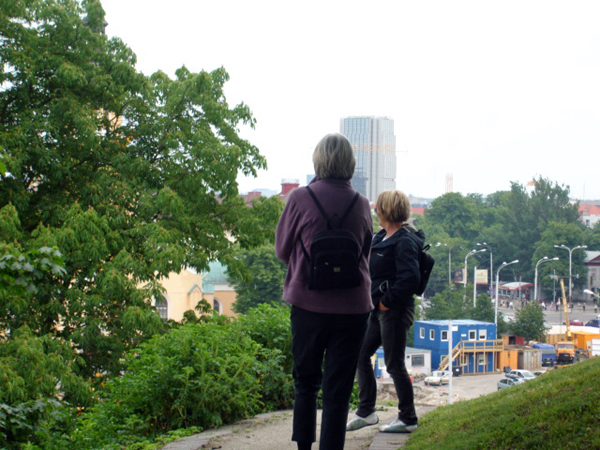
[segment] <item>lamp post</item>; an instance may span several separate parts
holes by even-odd
[[[435,245],[437,246],[435,247],[444,246],[448,247],[448,281],[450,287],[452,285],[451,278],[451,262],[452,264],[451,252],[452,248],[446,244],[445,243],[437,242]]]
[[[583,248],[587,248],[587,246],[586,245],[582,245],[571,248],[570,248],[563,244],[559,245],[554,245],[555,248],[561,248],[567,250],[569,253],[569,303],[572,303],[572,252],[577,249]]]
[[[490,252],[490,293],[494,292],[493,291],[493,254],[491,246],[485,242],[481,243],[476,243],[477,246],[483,246],[488,248]]]
[[[466,288],[468,276],[467,271],[467,261],[468,257],[473,255],[477,253],[485,252],[486,250],[487,249],[482,249],[480,250],[473,250],[468,253],[467,254],[465,258],[464,281],[463,279],[463,283],[465,288]]]
[[[503,262],[497,271],[496,278],[496,282],[495,303],[495,323],[497,327],[498,304],[499,298],[499,274],[501,270],[505,267],[509,265],[514,264],[519,262],[519,260],[518,259],[508,263],[507,262]]]
[[[541,259],[537,261],[535,268],[534,285],[534,300],[538,300],[537,296],[538,278],[538,266],[546,262],[556,261],[560,259],[557,257],[550,259],[546,256]]]

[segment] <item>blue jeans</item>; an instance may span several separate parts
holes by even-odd
[[[417,424],[418,420],[415,409],[413,387],[405,363],[405,353],[408,331],[414,320],[414,306],[400,309],[392,309],[385,311],[377,309],[372,312],[368,321],[368,328],[359,357],[358,365],[359,405],[357,414],[362,417],[366,417],[375,411],[377,395],[377,386],[371,359],[376,350],[383,344],[384,358],[387,370],[393,381],[399,401],[398,408],[398,417],[407,425]]]
[[[313,443],[316,439],[317,394],[322,384],[322,417],[319,449],[324,450],[340,450],[344,448],[347,417],[358,357],[367,327],[368,314],[326,314],[310,312],[292,305],[291,313],[292,351],[294,362],[293,371],[295,391],[292,440],[301,443]]]

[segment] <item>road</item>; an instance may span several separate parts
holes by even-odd
[[[584,324],[591,319],[598,317],[599,313],[594,311],[594,305],[591,303],[587,303],[584,311],[580,304],[576,303],[573,309],[569,314],[569,319],[572,320],[574,319],[581,320]],[[545,321],[547,327],[554,325],[562,325],[565,321],[564,311],[561,306],[558,311],[549,308],[544,311]],[[509,320],[514,318],[517,311],[520,307],[520,303],[517,302],[514,309],[499,307],[498,311],[500,312]]]

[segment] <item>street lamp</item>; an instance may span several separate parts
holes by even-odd
[[[477,243],[476,245],[478,246],[482,246],[487,247],[490,251],[490,293],[494,292],[493,291],[493,254],[491,246],[485,242],[481,243]]]
[[[572,303],[572,252],[577,249],[583,248],[587,248],[587,246],[586,245],[582,245],[574,247],[575,248],[570,248],[563,244],[559,245],[554,245],[555,248],[561,248],[567,250],[569,253],[569,303]]]
[[[485,250],[487,249],[483,248],[480,250],[471,250],[465,257],[465,279],[463,280],[463,284],[465,287],[466,289],[467,285],[467,280],[469,277],[469,275],[467,273],[467,260],[468,258],[476,253],[479,253],[487,251]],[[477,282],[477,280],[474,280],[474,282]]]
[[[538,301],[537,297],[538,277],[538,266],[543,263],[547,262],[556,261],[560,259],[557,257],[550,259],[546,256],[541,259],[537,261],[535,268],[534,287],[534,300]]]
[[[448,261],[448,281],[450,287],[452,285],[451,278],[451,265],[452,261],[451,256],[451,252],[452,248],[446,244],[444,243],[438,242],[434,245],[437,247],[441,246],[445,246],[448,247],[449,258]]]
[[[497,271],[496,277],[495,310],[495,323],[497,327],[498,304],[499,298],[499,274],[501,270],[505,267],[509,265],[514,264],[519,262],[519,260],[518,259],[508,263],[507,262],[503,262]]]
[[[468,276],[467,269],[467,261],[468,257],[473,255],[477,253],[485,252],[486,250],[487,249],[482,249],[480,250],[473,250],[468,253],[467,254],[465,258],[464,281],[463,279],[463,283],[465,288],[466,288]],[[473,281],[476,282],[476,280]]]

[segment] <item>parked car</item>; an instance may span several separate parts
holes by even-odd
[[[535,378],[534,374],[528,370],[520,369],[515,369],[506,374],[507,379],[508,378],[515,379],[521,382],[527,381]]]
[[[435,385],[440,386],[443,384],[449,384],[449,371],[433,371],[429,376],[424,379],[425,385]]]
[[[596,318],[597,319],[592,319],[585,324],[585,326],[595,327],[600,328],[600,319]]]
[[[499,381],[497,385],[497,389],[498,391],[509,387],[514,386],[521,383],[517,380],[512,378],[504,378]]]
[[[571,326],[582,326],[584,325],[583,321],[576,319],[571,319],[569,322]],[[563,322],[563,325],[567,324],[565,323],[567,322]]]

